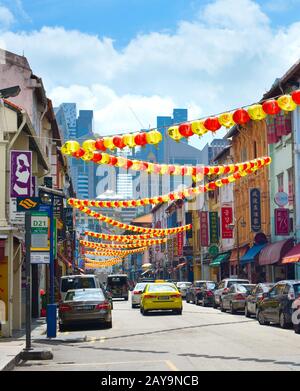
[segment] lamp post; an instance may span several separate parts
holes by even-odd
[[[240,247],[239,229],[239,226],[240,224],[243,229],[246,225],[246,223],[243,216],[241,216],[237,219],[234,218],[234,223],[228,224],[228,228],[232,229],[233,231],[235,227],[236,229],[236,235],[237,253],[237,262],[239,268],[240,256],[240,250],[239,245]]]

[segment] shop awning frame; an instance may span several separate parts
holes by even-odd
[[[221,263],[227,262],[230,256],[231,252],[230,251],[228,252],[222,253],[217,255],[215,259],[211,262],[209,266],[212,267],[218,267],[222,264]]]
[[[265,248],[264,247],[260,253],[259,258],[259,265],[261,266],[272,265],[277,263],[292,249],[294,241],[292,237],[287,239],[283,240],[267,245]]]
[[[241,257],[240,261],[241,265],[243,265],[249,263],[254,263],[255,261],[255,257],[260,253],[262,249],[268,245],[268,243],[264,243],[262,244],[255,244],[250,248],[249,249],[243,257]]]
[[[286,254],[282,260],[281,264],[287,264],[296,263],[300,261],[300,243],[298,244],[297,244]]]

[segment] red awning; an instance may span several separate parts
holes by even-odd
[[[259,258],[259,264],[262,265],[271,265],[277,263],[290,251],[293,246],[293,240],[294,239],[290,238],[288,239],[279,241],[268,245],[264,248],[262,250],[260,253]]]
[[[281,263],[284,264],[295,263],[300,261],[300,244],[298,244],[292,248],[284,257]]]
[[[231,255],[229,259],[229,261],[231,265],[238,264],[237,249],[238,248],[236,248],[232,250]],[[239,260],[245,255],[249,248],[248,244],[247,246],[239,247]]]

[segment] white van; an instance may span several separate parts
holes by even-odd
[[[67,291],[71,289],[95,288],[102,288],[97,277],[95,275],[89,274],[91,275],[74,275],[62,276],[60,279],[60,295],[59,300],[64,300],[66,295]]]

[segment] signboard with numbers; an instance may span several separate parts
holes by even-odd
[[[47,212],[32,212],[31,215],[31,251],[50,251],[49,242],[49,227],[48,222],[49,218]]]
[[[249,188],[250,206],[250,215],[251,231],[254,232],[260,232],[261,230],[261,196],[260,189],[256,188],[251,188],[250,190]]]

